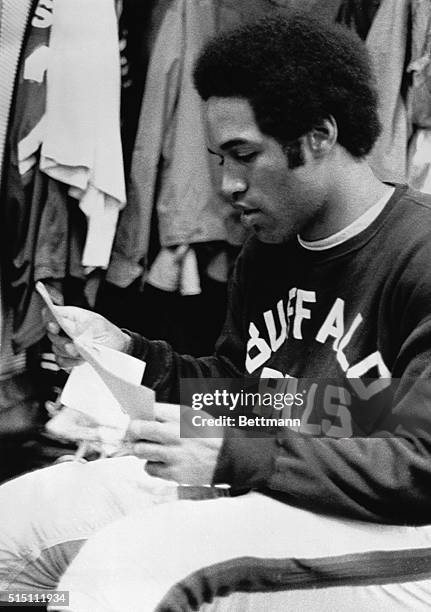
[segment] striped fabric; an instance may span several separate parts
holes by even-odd
[[[4,153],[16,72],[27,21],[32,4],[32,0],[0,0],[0,186],[2,179],[2,172]],[[0,361],[2,369],[10,373],[22,370],[23,355],[19,355],[15,358],[11,353],[9,338],[5,325],[4,306],[0,298]]]
[[[184,610],[201,610],[204,605],[210,603],[215,604],[218,598],[227,598],[237,593],[267,593],[267,601],[271,600],[269,593],[280,593],[291,590],[320,589],[345,586],[352,587],[379,585],[394,585],[431,579],[431,548],[382,551],[315,558],[295,558],[277,559],[237,558],[200,569],[172,587],[157,607],[155,612],[180,612]],[[286,606],[290,596],[286,594],[284,600]],[[248,602],[250,605],[254,598],[249,597]],[[316,605],[320,595],[316,594]],[[260,609],[251,606],[251,610]],[[280,597],[277,601],[284,601]]]
[[[18,354],[14,354],[11,344],[12,332],[12,312],[3,306],[0,299],[0,343],[0,383],[14,375],[23,372],[26,368],[26,352],[21,352]]]
[[[62,609],[77,612],[151,612],[348,612],[425,612],[431,610],[431,526],[381,525],[320,515],[284,504],[257,492],[237,497],[163,503],[151,508],[140,508],[133,514],[110,524],[94,534],[82,548],[63,576],[57,588],[70,592],[70,608]]]
[[[0,168],[2,165],[11,103],[16,72],[25,29],[32,2],[29,0],[1,0],[0,27]]]

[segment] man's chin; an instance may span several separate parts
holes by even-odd
[[[257,226],[253,226],[253,231],[259,241],[266,244],[282,244],[290,241],[297,233],[293,231],[285,232],[283,235],[281,232],[273,231]]]

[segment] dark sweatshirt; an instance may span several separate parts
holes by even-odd
[[[149,341],[133,334],[133,354],[147,361],[144,383],[155,388],[159,401],[179,402],[179,379],[206,377],[277,377],[314,378],[325,382],[310,404],[305,406],[299,431],[284,430],[282,434],[255,439],[242,429],[227,428],[213,482],[230,482],[235,493],[255,488],[284,502],[323,513],[380,522],[418,524],[431,523],[431,197],[399,186],[381,214],[365,230],[338,246],[321,251],[305,250],[296,239],[285,245],[266,245],[253,238],[248,241],[238,259],[231,284],[227,320],[213,357],[199,359],[176,354],[166,343]]]

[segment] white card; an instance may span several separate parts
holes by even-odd
[[[91,365],[87,363],[83,363],[73,368],[64,387],[61,396],[61,402],[66,406],[74,409],[91,417],[100,425],[104,425],[119,428],[126,428],[129,421],[129,417],[123,410],[118,402]]]
[[[154,418],[153,414],[155,397],[154,391],[140,384],[145,368],[145,362],[115,350],[96,344],[89,345],[82,336],[74,341],[76,347],[87,363],[74,368],[62,393],[61,400],[63,404],[86,413],[102,424],[113,424],[123,422],[124,417],[150,420]]]

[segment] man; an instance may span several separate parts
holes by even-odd
[[[212,602],[227,609],[353,609],[394,608],[427,609],[431,600],[431,558],[428,527],[395,527],[364,523],[427,525],[431,512],[430,430],[427,384],[431,368],[431,278],[428,264],[431,253],[431,199],[405,187],[385,184],[376,178],[365,160],[379,134],[376,97],[363,45],[345,31],[300,14],[287,19],[272,18],[244,27],[210,41],[196,63],[195,84],[206,105],[211,151],[220,157],[223,173],[222,192],[240,212],[245,225],[254,233],[239,256],[233,276],[226,324],[213,357],[198,359],[178,355],[162,342],[152,342],[117,328],[96,314],[65,306],[61,313],[73,335],[85,332],[98,342],[146,360],[144,383],[156,389],[158,403],[155,422],[133,421],[128,431],[134,456],[147,460],[145,472],[161,480],[140,480],[138,462],[134,458],[110,459],[103,475],[91,481],[98,495],[102,484],[113,499],[92,503],[99,522],[68,538],[76,547],[58,549],[64,542],[64,526],[51,538],[41,517],[31,530],[22,522],[21,541],[29,542],[36,528],[50,544],[37,543],[32,556],[3,589],[41,576],[40,559],[62,571],[89,535],[119,516],[131,515],[99,531],[81,550],[58,586],[71,591],[72,610],[188,610]],[[210,437],[180,437],[179,382],[183,378],[276,378],[278,387],[311,378],[324,381],[296,391],[306,395],[299,432],[289,429],[254,439],[241,428],[225,426],[222,439],[209,427]],[[230,483],[234,495],[251,491],[234,499],[181,501],[147,509],[148,499],[173,493],[173,482],[188,484]],[[80,482],[91,492],[89,473],[98,467],[80,466],[78,475],[64,465],[25,477],[27,492],[48,482],[57,495]],[[76,364],[78,354],[71,341],[59,335],[57,325],[49,323],[49,334],[63,368]],[[9,496],[23,496],[20,479],[9,484]],[[123,480],[114,481],[115,465],[122,461]],[[133,494],[133,478],[149,495]],[[111,512],[118,499],[127,507]],[[74,522],[83,519],[74,508]],[[388,391],[393,398],[387,410]]]

